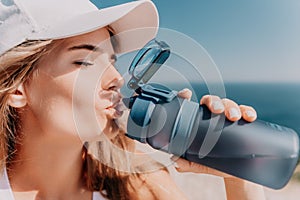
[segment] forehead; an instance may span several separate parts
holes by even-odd
[[[73,46],[76,46],[84,44],[96,46],[101,48],[102,49],[110,51],[112,49],[112,45],[110,40],[110,36],[109,32],[107,28],[101,28],[94,31],[80,35],[71,37],[69,38],[58,40],[54,42],[54,46],[58,46],[57,45],[61,48],[59,49],[67,49]]]

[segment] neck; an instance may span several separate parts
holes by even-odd
[[[14,192],[21,193],[29,192],[35,195],[35,199],[38,195],[42,199],[68,199],[64,196],[67,195],[69,200],[70,194],[87,193],[83,178],[83,145],[79,138],[73,135],[52,133],[44,131],[38,123],[33,125],[32,120],[29,116],[22,124],[22,131],[20,140],[22,144],[17,144],[17,153],[12,162],[8,167],[8,172],[11,186]]]

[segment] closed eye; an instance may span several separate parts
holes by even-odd
[[[85,61],[77,61],[73,62],[73,64],[82,66],[87,67],[93,65],[93,63]]]

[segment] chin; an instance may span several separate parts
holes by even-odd
[[[109,119],[105,125],[102,126],[105,128],[102,128],[101,132],[97,134],[89,135],[91,136],[87,137],[85,141],[88,142],[103,141],[105,139],[111,139],[115,138],[118,134],[123,133],[125,132],[121,130],[117,124],[114,119]]]
[[[124,133],[124,131],[122,131],[116,122],[115,119],[113,119],[109,121],[109,126],[106,127],[103,132],[104,132],[105,136],[109,138],[109,139],[113,139],[114,138],[119,134]]]

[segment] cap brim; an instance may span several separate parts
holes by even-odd
[[[158,18],[158,13],[155,6],[151,1],[145,0],[137,1],[102,9],[83,14],[71,19],[63,20],[55,26],[32,35],[32,38],[28,38],[29,40],[44,39],[60,39],[74,36],[90,32],[109,25],[113,28],[118,39],[118,48],[116,53],[121,53],[135,50],[141,47],[154,37],[157,33],[159,21]]]

